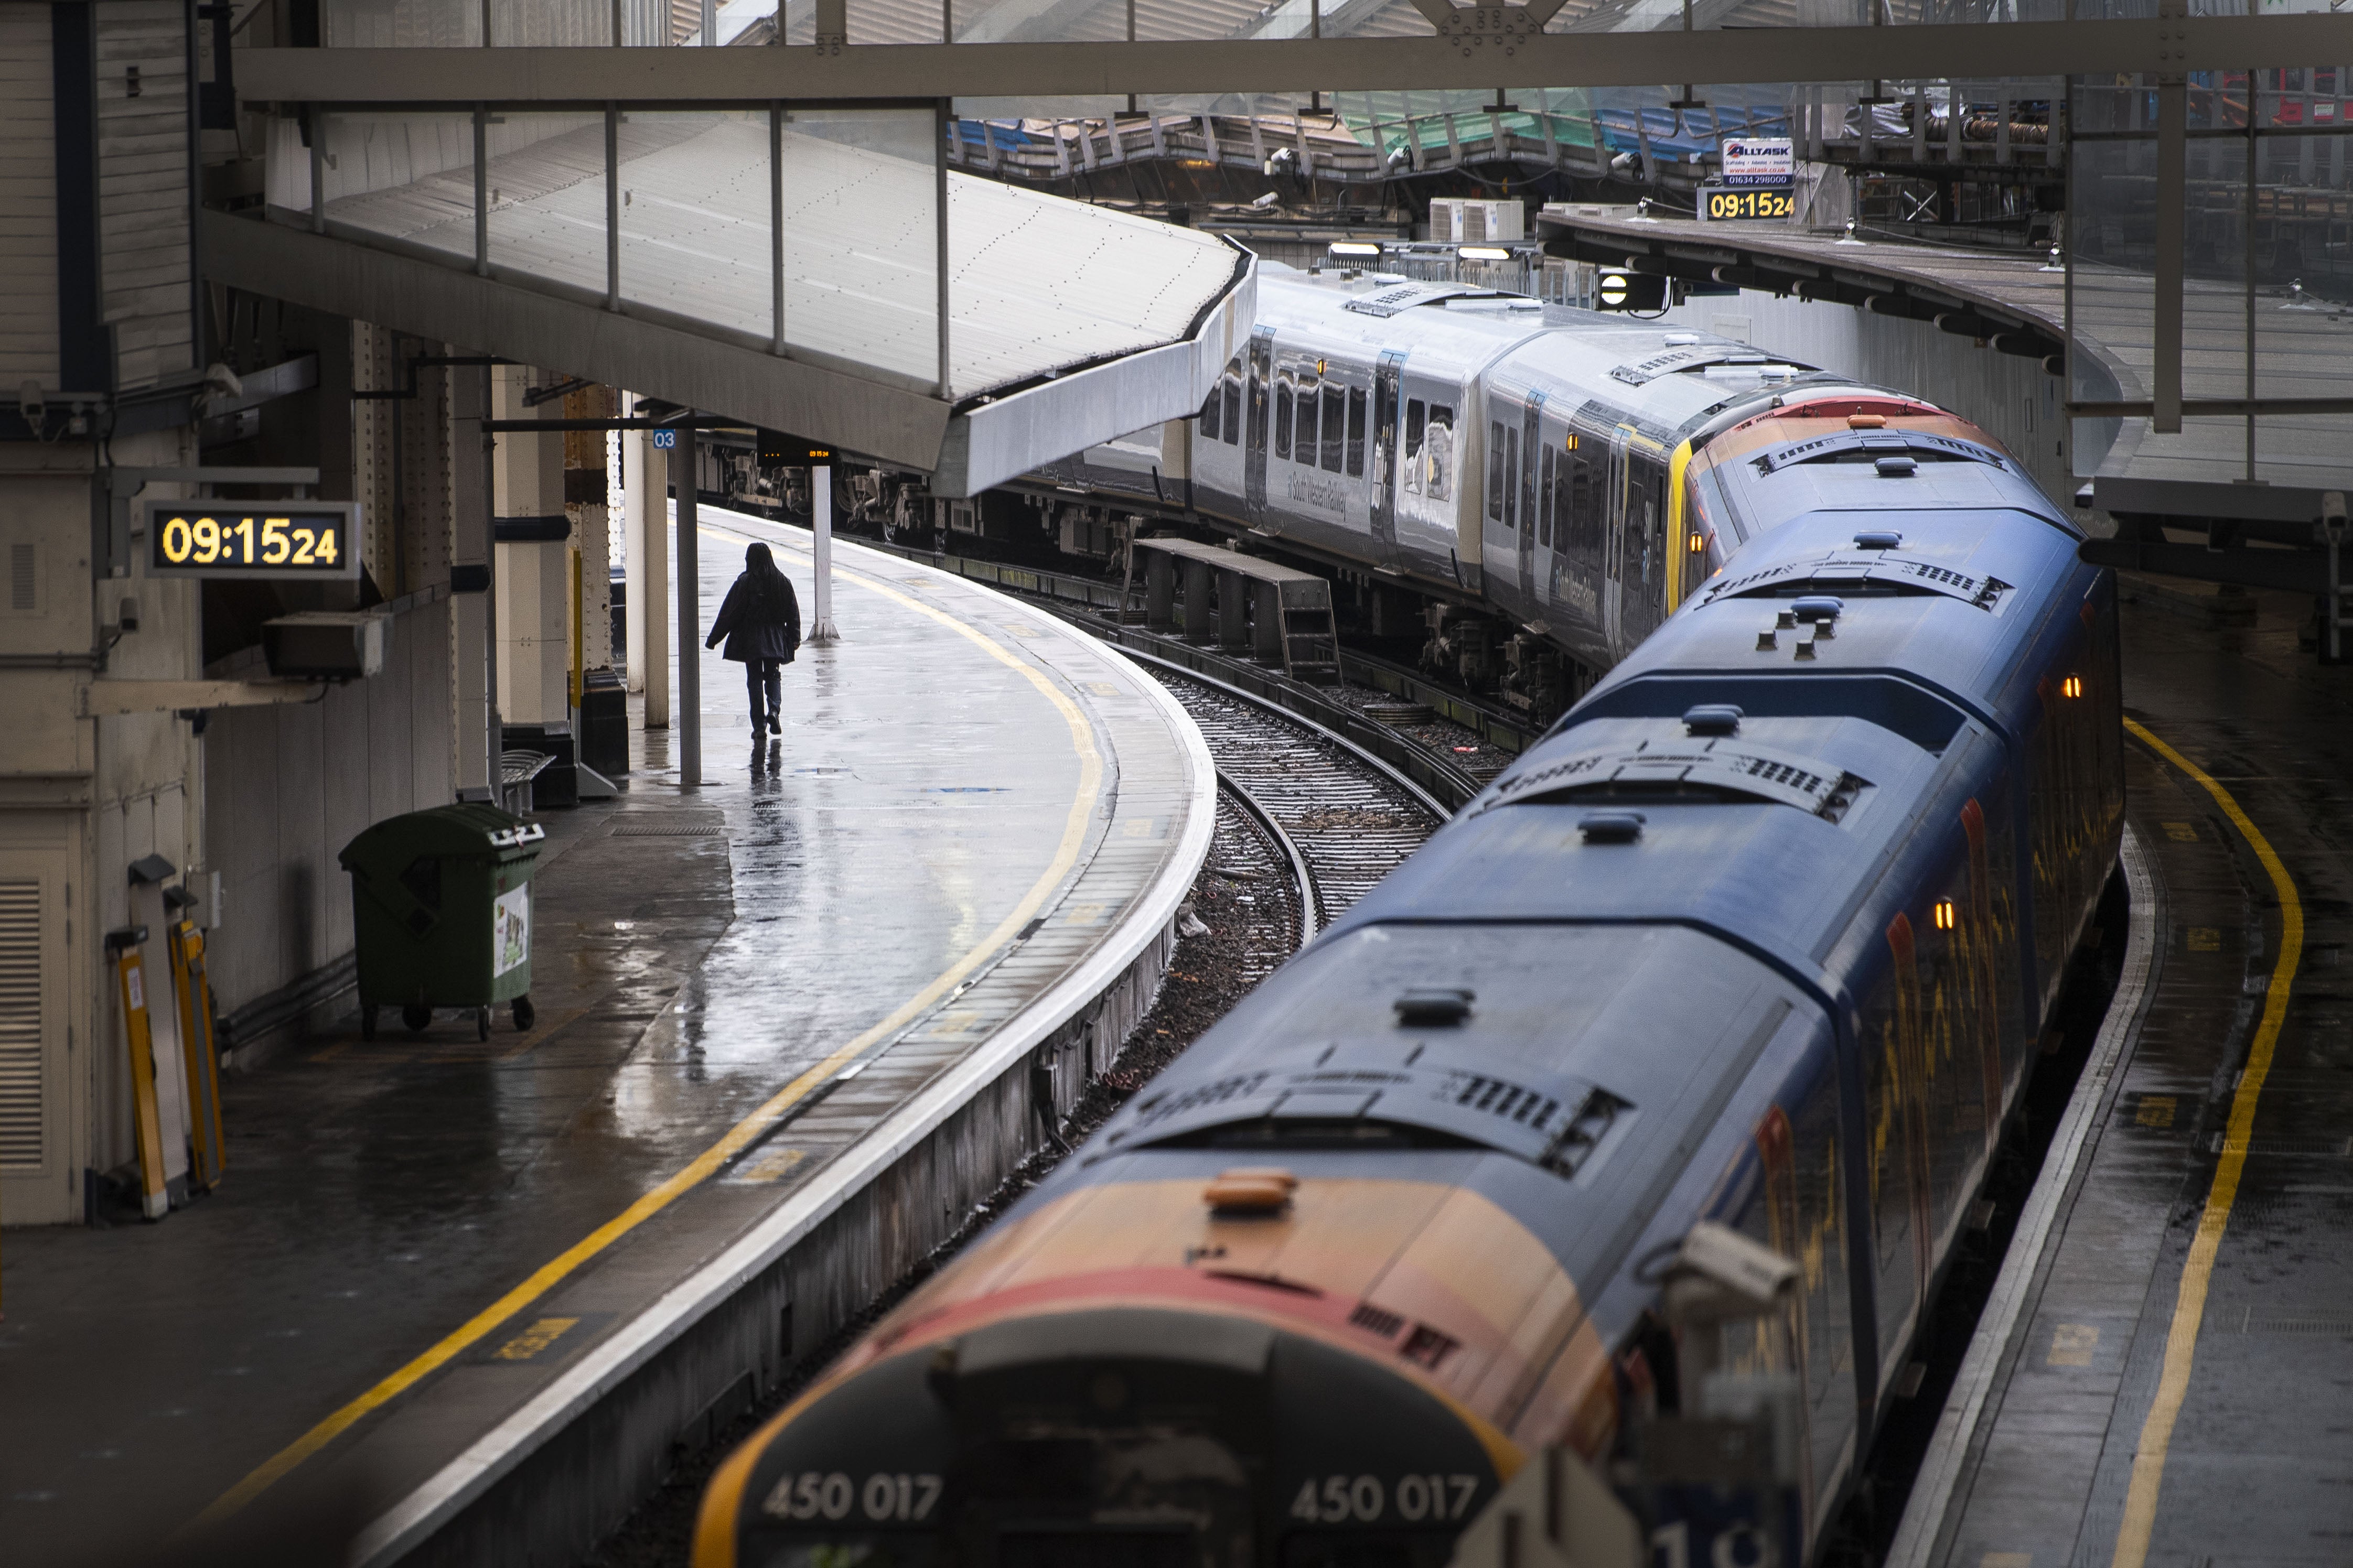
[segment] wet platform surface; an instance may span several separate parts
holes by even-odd
[[[860,1138],[1016,1016],[1067,985],[1155,888],[1193,876],[1214,791],[1198,738],[1152,685],[1100,646],[1000,595],[849,544],[837,550],[837,646],[807,648],[786,672],[784,736],[754,751],[739,666],[703,658],[703,788],[681,791],[665,735],[632,731],[638,765],[619,800],[542,815],[549,833],[535,884],[534,1030],[519,1036],[502,1013],[487,1045],[453,1016],[413,1037],[390,1018],[373,1045],[346,1025],[225,1086],[228,1175],[220,1191],[156,1226],[10,1232],[1,1251],[6,1315],[0,1334],[0,1560],[30,1564],[132,1562],[201,1514],[261,1531],[324,1514],[353,1529],[410,1495],[658,1298],[788,1202],[807,1199]],[[701,591],[707,622],[756,531],[783,544],[779,561],[809,605],[807,538],[723,514],[705,517]],[[813,1087],[860,1058],[871,1065],[811,1104]]]
[[[2232,631],[2135,605],[2124,616],[2126,711],[2238,804],[2242,825],[2201,782],[2146,742],[2128,747],[2129,812],[2154,876],[2154,960],[2147,1013],[2105,1089],[2057,1224],[2032,1262],[2032,1282],[1940,1523],[1915,1561],[1946,1568],[2250,1568],[2353,1563],[2353,993],[2345,953],[2353,934],[2353,668],[2320,669],[2294,636],[2310,601],[2264,595],[2256,628]],[[2293,898],[2279,897],[2259,839],[2292,881]]]

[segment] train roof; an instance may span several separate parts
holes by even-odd
[[[1029,1209],[1075,1185],[1264,1163],[1291,1163],[1319,1177],[1398,1176],[1417,1163],[1493,1197],[1546,1241],[1574,1279],[1604,1277],[1723,1117],[1725,1102],[1768,1046],[1828,1045],[1829,1021],[1785,975],[1694,931],[1667,925],[1572,928],[1504,921],[1493,923],[1366,925],[1313,946],[1246,998],[1022,1205]],[[1413,997],[1467,995],[1462,1013],[1414,1009]]]
[[[1259,320],[1275,327],[1283,346],[1339,352],[1368,367],[1384,353],[1404,352],[1410,371],[1457,379],[1484,374],[1517,395],[1539,392],[1566,412],[1605,395],[1613,419],[1630,413],[1660,433],[1694,430],[1730,407],[1799,384],[1844,381],[1727,339],[1621,315],[1590,311],[1467,285],[1413,281],[1391,275],[1305,274],[1285,270],[1261,273]]]

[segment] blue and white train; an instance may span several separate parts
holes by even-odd
[[[1467,1522],[1534,1454],[1568,1449],[1607,1473],[1671,1421],[1706,1415],[1727,1368],[1785,1389],[1796,1554],[1814,1555],[1887,1410],[2117,852],[2123,798],[2114,582],[2076,560],[2077,531],[2007,454],[1968,424],[1917,400],[1770,362],[1742,346],[1444,286],[1269,275],[1259,329],[1199,419],[1156,455],[1205,514],[1485,603],[1609,673],[1427,847],[1194,1045],[1042,1185],[724,1463],[704,1499],[697,1564],[1437,1568]],[[1785,1258],[1793,1280],[1771,1324],[1735,1346],[1678,1331],[1661,1269],[1706,1221]],[[1694,1491],[1691,1515],[1648,1521],[1695,1564],[1750,1552]]]

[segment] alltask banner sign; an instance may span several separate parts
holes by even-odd
[[[1786,137],[1726,137],[1722,143],[1722,184],[1728,187],[1746,189],[1788,189],[1794,182],[1795,163],[1792,139]]]

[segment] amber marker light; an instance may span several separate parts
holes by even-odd
[[[2080,699],[2083,695],[2084,689],[2082,678],[2071,675],[2063,679],[2062,685],[2062,692],[2064,697],[2070,699]]]
[[[1940,900],[1936,901],[1933,910],[1933,922],[1936,930],[1951,931],[1956,927],[1956,908],[1952,900]]]
[[[1704,540],[1702,534],[1695,532],[1689,534],[1688,552],[1694,555],[1704,553]]]

